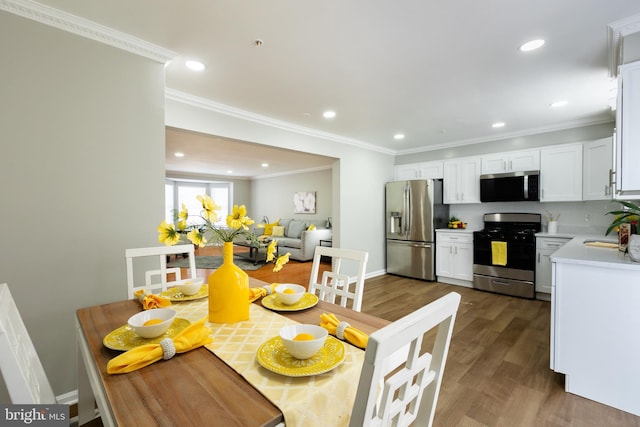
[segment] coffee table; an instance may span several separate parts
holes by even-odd
[[[237,246],[246,247],[250,249],[246,257],[253,262],[256,266],[259,262],[266,261],[267,252],[266,249],[269,244],[272,240],[263,240],[265,241],[254,242],[249,240],[243,241],[234,241],[233,244]],[[276,246],[276,258],[278,255],[278,250]],[[243,252],[236,255],[245,256]]]

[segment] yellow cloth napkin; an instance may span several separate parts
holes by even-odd
[[[280,284],[276,283],[273,283],[267,286],[261,287],[249,288],[249,302],[253,302],[263,297],[275,292],[275,288]]]
[[[159,308],[163,308],[167,307],[171,305],[171,301],[167,298],[154,294],[148,293],[143,289],[135,292],[134,294],[137,300],[141,303],[144,310]]]
[[[174,355],[166,355],[162,344],[149,344],[136,347],[110,360],[107,365],[107,372],[110,374],[118,374],[131,372],[149,365],[164,358],[168,359]],[[212,342],[211,331],[205,324],[207,317],[205,317],[200,320],[190,325],[173,339],[169,338],[164,339],[172,341],[175,348],[174,354],[186,352]]]
[[[506,266],[507,262],[507,243],[499,241],[491,241],[492,257],[492,264],[495,265]]]
[[[344,327],[343,337],[339,336],[338,328],[341,323],[335,315],[331,313],[324,313],[320,316],[321,320],[320,326],[328,330],[329,333],[341,339],[346,341],[355,346],[364,349],[366,348],[368,341],[368,335],[356,328],[349,326]]]

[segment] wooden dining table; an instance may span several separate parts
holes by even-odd
[[[107,362],[121,352],[103,346],[103,338],[116,329],[126,324],[129,317],[142,309],[136,300],[126,300],[77,310],[78,392],[78,407],[80,424],[95,418],[97,407],[104,426],[197,426],[210,425],[233,426],[275,426],[285,421],[281,411],[241,376],[212,352],[203,347],[176,356],[168,361],[161,361],[127,374],[113,375],[107,373]],[[319,324],[320,314],[330,312],[368,334],[390,323],[383,319],[319,300],[314,307],[299,311],[280,312],[280,314],[299,323]],[[269,284],[251,277],[249,286],[258,287]],[[261,304],[260,299],[254,304]]]

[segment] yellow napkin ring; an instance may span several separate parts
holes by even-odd
[[[344,340],[344,331],[351,325],[347,322],[343,321],[341,321],[336,328],[336,337],[341,340]]]
[[[176,352],[175,344],[171,338],[165,338],[159,342],[162,348],[163,352],[163,358],[164,360],[168,360],[175,356]]]
[[[266,294],[269,295],[271,295],[274,291],[270,285],[266,285],[268,286],[264,286],[265,291],[266,289]]]

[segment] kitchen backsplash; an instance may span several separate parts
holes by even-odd
[[[503,202],[472,204],[450,204],[450,215],[455,216],[468,223],[467,229],[478,230],[483,229],[483,214],[488,213],[524,212],[529,213],[539,213],[543,215],[542,229],[546,232],[547,224],[544,214],[548,211],[553,214],[554,218],[559,215],[558,224],[558,233],[582,234],[587,235],[603,235],[613,218],[605,212],[620,208],[620,203],[609,201],[584,201],[578,202],[541,203],[537,202]]]

